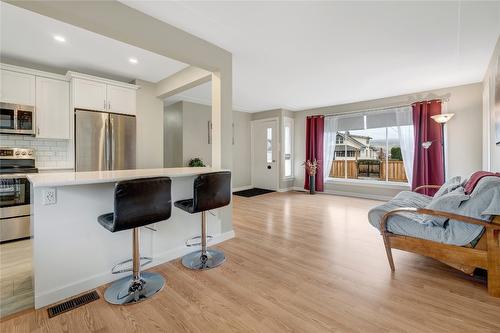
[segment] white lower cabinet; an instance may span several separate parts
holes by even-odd
[[[36,137],[54,139],[70,139],[70,100],[69,95],[70,93],[69,82],[60,80],[42,77],[36,77]]]

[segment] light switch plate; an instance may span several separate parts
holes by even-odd
[[[42,199],[43,205],[51,205],[56,204],[57,200],[56,195],[56,189],[54,188],[47,188],[42,190]]]

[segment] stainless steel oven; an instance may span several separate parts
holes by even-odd
[[[0,102],[0,133],[7,134],[35,135],[35,108],[31,106],[22,105],[7,103]]]
[[[30,184],[26,177],[26,174],[36,172],[34,152],[32,149],[8,148],[0,148],[0,242],[10,241],[18,239],[26,238],[31,236],[30,219]]]

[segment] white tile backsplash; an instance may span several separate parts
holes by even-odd
[[[11,135],[0,135],[0,147],[31,148],[35,149],[36,153],[36,163],[38,168],[71,168],[72,163],[69,162],[71,140],[42,139],[29,136]]]

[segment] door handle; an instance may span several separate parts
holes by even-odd
[[[115,147],[114,147],[116,143],[115,144],[113,136],[114,134],[114,128],[113,119],[110,114],[109,119],[109,137],[110,147],[110,151],[109,156],[110,154],[109,163],[109,170],[114,170],[114,161]]]
[[[105,125],[105,161],[106,163],[105,170],[110,170],[110,141],[109,124],[109,120],[106,120]]]

